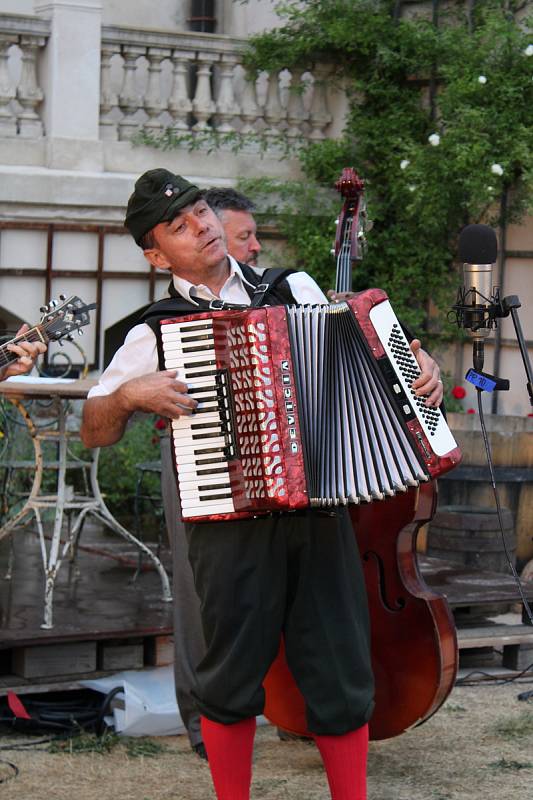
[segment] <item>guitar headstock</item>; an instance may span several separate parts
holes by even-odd
[[[54,300],[41,309],[42,315],[39,327],[49,340],[58,341],[73,334],[76,330],[81,334],[81,329],[90,323],[89,311],[96,308],[96,303],[86,304],[78,296],[72,296],[68,299],[61,295],[59,302]]]

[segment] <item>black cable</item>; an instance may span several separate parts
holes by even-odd
[[[4,751],[29,749],[33,749],[46,751],[46,748],[37,747],[37,745],[48,744],[63,739],[69,738],[68,736],[62,735],[58,735],[49,737],[35,741],[32,740],[19,743],[14,743],[0,746],[0,751]]]
[[[44,743],[84,732],[93,732],[99,737],[105,732],[106,726],[104,718],[109,709],[110,703],[115,695],[124,691],[123,686],[115,687],[102,698],[101,693],[95,692],[83,705],[79,696],[66,699],[62,698],[54,702],[48,695],[45,700],[38,697],[25,699],[25,706],[31,719],[23,719],[10,715],[6,717],[5,712],[0,717],[0,722],[20,731],[49,731],[53,734],[52,738],[21,744],[21,747]],[[17,749],[18,746],[0,746],[0,749]],[[99,702],[94,702],[97,697]]]
[[[117,694],[124,693],[124,686],[117,686],[108,692],[103,701],[98,714],[95,724],[95,728],[94,728],[96,736],[102,736],[105,731],[106,726],[104,718],[109,709],[111,701]]]
[[[504,531],[499,495],[496,483],[489,440],[486,429],[482,405],[482,389],[476,388],[478,400],[478,407],[482,434],[484,442],[491,479],[492,487],[495,499],[501,536],[505,554],[507,560],[512,574],[518,588],[523,605],[531,625],[533,626],[533,612],[525,596],[520,578],[516,570],[507,547]]]
[[[528,675],[533,669],[533,662],[520,672],[508,678],[504,678],[491,675],[483,670],[474,670],[463,677],[456,680],[456,686],[462,686],[477,685],[481,683],[496,683],[499,685],[504,685],[508,683],[512,683]],[[475,675],[483,676],[483,681],[479,680],[475,681],[470,678]],[[529,678],[525,683],[533,682],[533,678]]]

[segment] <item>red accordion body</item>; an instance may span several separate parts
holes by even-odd
[[[183,518],[187,521],[236,518],[275,511],[288,511],[316,505],[358,501],[332,498],[321,503],[311,498],[306,470],[306,446],[302,428],[301,403],[313,388],[297,384],[299,371],[294,365],[295,333],[290,328],[288,317],[292,307],[276,306],[193,314],[160,323],[166,369],[178,369],[177,378],[185,382],[199,402],[198,413],[172,422],[176,466]],[[393,421],[391,426],[405,429],[420,468],[408,482],[408,486],[450,470],[461,458],[453,438],[445,439],[444,452],[437,453],[430,439],[436,426],[446,425],[440,419],[435,423],[425,421],[424,408],[421,417],[411,397],[410,410],[403,422],[401,409],[394,397],[401,380],[392,378],[392,386],[385,387],[400,423]],[[372,321],[372,310],[388,300],[385,292],[375,289],[361,293],[347,303],[361,333],[362,348],[379,363],[385,361],[390,375],[393,353]],[[364,489],[362,499],[380,499],[380,488],[367,495]],[[300,333],[303,350],[309,350],[309,335]],[[401,390],[403,401],[408,390],[409,373]],[[372,395],[368,404],[375,408],[377,400]],[[404,343],[401,358],[409,360]],[[392,365],[392,371],[397,377],[399,368]],[[375,396],[375,389],[365,391]],[[396,493],[389,488],[384,494]]]

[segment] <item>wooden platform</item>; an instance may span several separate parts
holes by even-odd
[[[136,581],[131,582],[137,566],[137,552],[121,538],[88,525],[83,534],[76,570],[67,562],[63,563],[58,575],[54,600],[54,627],[48,631],[41,628],[43,604],[43,572],[37,538],[30,530],[19,531],[14,537],[15,562],[12,580],[3,579],[7,565],[10,543],[4,541],[0,547],[0,672],[0,693],[5,693],[9,687],[74,681],[80,677],[171,662],[172,647],[168,640],[172,634],[172,603],[162,602],[160,577],[143,561],[143,570]],[[168,552],[160,553],[168,570],[170,559]]]
[[[65,562],[59,573],[54,603],[54,629],[42,630],[43,575],[37,538],[29,531],[21,531],[14,537],[15,565],[12,581],[0,580],[0,695],[12,688],[22,692],[76,688],[80,679],[117,671],[172,663],[172,607],[161,600],[159,577],[147,565],[136,581],[131,582],[137,563],[137,552],[116,535],[88,526],[82,537],[77,573]],[[487,664],[494,664],[487,655],[501,650],[500,665],[515,671],[526,668],[533,660],[533,626],[522,625],[516,613],[517,624],[496,624],[487,618],[495,607],[515,605],[520,598],[512,576],[498,573],[479,572],[437,559],[421,556],[420,567],[425,580],[433,590],[446,596],[457,620],[460,654],[487,656]],[[10,544],[4,541],[0,547],[0,575],[5,574]],[[533,581],[525,586],[528,599],[533,602]],[[163,551],[162,557],[166,567],[170,569],[170,553]]]
[[[419,556],[419,565],[425,581],[436,592],[445,595],[452,609],[480,608],[492,605],[520,603],[520,596],[516,583],[511,574],[474,569],[440,559],[423,556]],[[533,580],[523,584],[525,594],[529,601],[533,603]]]
[[[511,677],[526,670],[528,674],[533,673],[533,626],[526,622],[526,616],[519,611],[521,600],[517,585],[511,573],[480,571],[439,559],[420,556],[419,561],[424,579],[433,590],[446,596],[456,621],[459,652],[459,663],[465,673],[474,669],[499,669],[502,676]],[[529,603],[533,606],[533,581],[522,582],[523,592]],[[501,614],[510,609],[517,609],[514,614]]]

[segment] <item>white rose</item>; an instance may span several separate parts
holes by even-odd
[[[500,176],[503,175],[504,170],[503,169],[501,165],[497,163],[493,163],[491,167],[491,172],[496,175]]]
[[[432,133],[428,138],[428,140],[432,146],[438,146],[440,143],[440,138],[439,134],[435,133]]]
[[[403,171],[404,170],[410,165],[410,161],[407,159],[403,159],[400,163],[400,167]]]
[[[529,56],[533,56],[533,44],[530,44],[525,48],[524,53],[525,55],[529,57]]]
[[[485,84],[487,83],[487,79],[486,76],[482,75],[481,74],[478,78],[478,82],[481,84]]]

